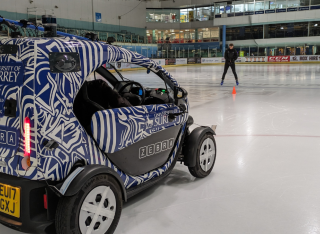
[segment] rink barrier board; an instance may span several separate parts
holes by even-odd
[[[256,64],[263,65],[263,64],[267,65],[274,64],[274,65],[281,64],[318,64],[320,63],[320,61],[316,61],[314,62],[263,62],[247,63],[239,62],[235,64],[240,65],[252,64],[250,65]],[[190,66],[205,66],[209,65],[214,66],[220,66],[225,64],[223,63],[207,63],[205,64],[189,64],[171,65],[165,65],[162,67],[173,67]],[[145,68],[130,68],[128,69],[122,69],[118,71],[130,71],[145,70]],[[112,73],[116,71],[111,70],[110,72]]]
[[[245,57],[241,57],[236,60],[236,64],[284,64],[307,64],[320,63],[320,55],[307,55],[303,56],[267,56]],[[152,59],[164,67],[188,66],[201,65],[224,65],[225,59],[221,57],[215,57],[213,58],[184,58],[172,59],[174,58],[168,59]],[[118,70],[123,71],[129,71],[144,70],[145,68],[138,67],[135,65],[122,63],[116,63],[115,66]],[[109,71],[113,72],[112,69]]]

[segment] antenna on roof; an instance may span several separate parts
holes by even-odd
[[[42,15],[42,22],[44,29],[44,37],[57,37],[57,26],[56,17],[53,15]]]
[[[89,32],[85,34],[85,37],[89,39],[89,40],[96,41],[98,40],[98,34],[92,33],[93,32]]]
[[[111,45],[113,44],[111,43],[114,43],[116,41],[114,37],[108,37],[107,39],[107,43]]]

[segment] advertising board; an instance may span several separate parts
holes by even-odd
[[[166,59],[165,62],[166,65],[176,65],[176,59],[172,58],[168,59]]]
[[[268,57],[262,56],[254,56],[250,57],[246,57],[245,59],[245,62],[266,62],[268,61]]]
[[[309,56],[309,61],[319,61],[319,56],[315,56],[317,55],[313,56]]]
[[[238,57],[238,59],[234,62],[244,62],[245,61],[245,57]],[[224,63],[225,63],[225,58],[221,58],[221,62]]]
[[[176,61],[176,65],[188,64],[187,63],[187,59],[185,58],[177,58]]]
[[[268,58],[268,62],[290,62],[290,56],[269,56]]]
[[[310,62],[315,61],[320,61],[320,56],[314,55],[303,55],[299,56],[290,56],[290,62],[303,62],[312,61]]]
[[[221,58],[217,57],[212,57],[214,58],[201,58],[201,63],[204,64],[217,63],[221,63]]]
[[[201,63],[201,58],[188,58],[187,61],[188,64],[194,64],[199,63],[197,64]]]
[[[166,64],[166,60],[164,59],[151,59],[160,65],[161,66],[167,65]]]

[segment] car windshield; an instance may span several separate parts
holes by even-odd
[[[106,67],[119,81],[124,80],[131,80],[137,82],[141,84],[146,88],[166,88],[166,84],[165,83],[158,75],[151,71],[148,74],[148,69],[145,68],[135,64],[127,63],[120,63],[119,62],[115,63],[107,64]]]

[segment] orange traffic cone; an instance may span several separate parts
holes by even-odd
[[[234,86],[232,94],[238,94],[236,92],[236,88]]]

